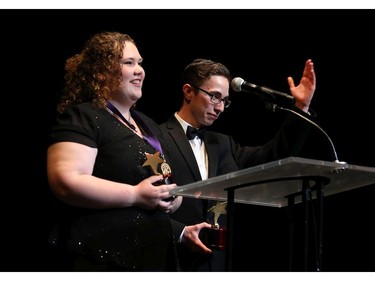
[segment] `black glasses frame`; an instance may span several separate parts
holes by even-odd
[[[228,108],[231,103],[231,101],[227,98],[223,98],[216,96],[216,95],[209,92],[201,88],[194,85],[190,85],[193,87],[203,92],[209,96],[210,96],[210,101],[214,104],[220,104],[218,103],[223,102],[224,104],[224,108]]]

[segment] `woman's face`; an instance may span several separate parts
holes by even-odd
[[[145,72],[142,66],[143,59],[140,54],[136,46],[131,42],[127,41],[124,48],[123,52],[123,56],[120,62],[121,63],[122,83],[119,90],[119,94],[121,95],[121,98],[126,100],[134,104],[142,95],[142,89],[143,81],[145,77]]]

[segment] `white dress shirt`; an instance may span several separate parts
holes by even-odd
[[[197,136],[193,139],[189,141],[196,159],[200,172],[202,180],[204,180],[208,178],[208,157],[205,149],[205,145],[203,141]],[[181,125],[186,135],[187,126],[191,126],[191,125],[178,116],[177,112],[176,111],[175,116]]]

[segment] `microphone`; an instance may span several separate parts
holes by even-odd
[[[290,104],[294,104],[295,101],[293,96],[289,95],[289,94],[274,90],[266,87],[260,86],[250,83],[239,77],[237,77],[231,80],[231,87],[234,91],[239,92],[254,92],[260,96],[262,98],[268,100],[273,100],[273,101],[277,100],[283,103]]]
[[[285,93],[273,90],[272,89],[260,86],[247,82],[243,78],[237,77],[231,80],[231,87],[234,91],[239,92],[254,92],[266,101],[273,100],[273,101],[277,100],[280,102],[291,104],[292,102],[294,105],[294,97]],[[328,140],[332,149],[333,154],[334,162],[340,164],[348,164],[343,161],[339,161],[335,147],[331,139],[325,131],[315,122],[294,110],[277,105],[266,102],[267,108],[271,109],[274,111],[278,110],[285,111],[292,113],[309,123],[315,127],[321,132],[323,133]],[[346,168],[339,167],[334,171],[339,172]]]

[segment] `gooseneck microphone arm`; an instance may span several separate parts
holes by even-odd
[[[335,163],[346,164],[346,162],[340,161],[339,161],[335,147],[332,140],[331,139],[327,133],[316,123],[310,119],[292,109],[282,107],[274,103],[269,102],[265,102],[266,104],[266,108],[270,109],[274,112],[276,112],[276,110],[286,111],[291,113],[299,117],[305,121],[309,123],[315,127],[322,133],[323,133],[329,142],[332,149],[334,160]]]

